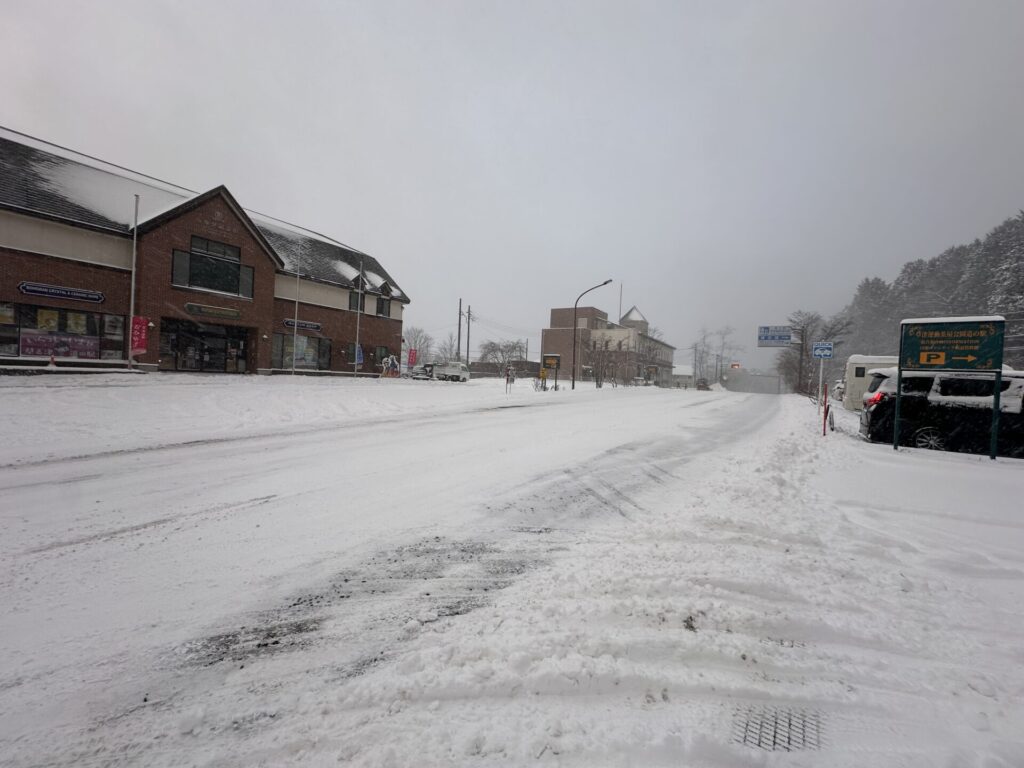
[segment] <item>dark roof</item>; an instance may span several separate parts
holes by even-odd
[[[148,221],[161,221],[222,190],[230,197],[225,187],[219,187],[202,195],[104,162],[85,158],[69,151],[63,153],[0,133],[0,208],[59,221],[69,224],[129,236],[133,220],[133,194],[140,194],[140,232]],[[351,288],[362,264],[370,292],[377,292],[385,282],[397,300],[408,302],[408,297],[375,258],[325,236],[253,211],[241,209],[257,231],[253,234],[274,252],[286,271],[297,271],[312,279]]]

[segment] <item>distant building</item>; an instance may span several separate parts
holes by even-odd
[[[576,379],[581,380],[612,381],[624,384],[641,382],[661,386],[671,386],[674,347],[650,334],[650,324],[635,305],[617,323],[609,321],[606,313],[594,307],[581,307],[577,309],[576,344]],[[563,377],[572,376],[573,352],[573,308],[553,308],[551,312],[550,327],[542,330],[542,354],[560,354]]]

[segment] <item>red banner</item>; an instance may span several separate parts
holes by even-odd
[[[408,349],[408,359],[407,364],[409,368],[413,367],[416,363],[417,357],[417,350],[413,348]]]
[[[143,354],[147,351],[148,343],[148,317],[136,316],[132,318],[131,333],[131,355]]]

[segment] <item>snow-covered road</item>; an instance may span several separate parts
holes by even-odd
[[[155,376],[97,380],[58,377],[1,384],[3,416],[21,439],[0,452],[0,610],[0,752],[11,765],[444,765],[451,764],[1024,766],[1023,728],[1024,521],[1018,519],[1024,462],[886,449],[857,442],[847,419],[827,441],[814,433],[814,407],[794,398],[638,389],[537,393],[525,382],[506,395],[501,383],[337,382]],[[781,754],[750,745],[770,732],[797,750]]]

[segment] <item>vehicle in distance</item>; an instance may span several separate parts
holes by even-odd
[[[465,382],[470,379],[470,371],[466,364],[460,362],[436,363],[433,368],[433,374],[434,378],[444,381],[458,381]]]
[[[994,376],[988,373],[903,371],[900,404],[900,443],[913,447],[987,454],[990,447]],[[872,442],[892,442],[895,411],[897,371],[894,367],[870,371],[871,379],[864,397],[860,420],[860,435]],[[1000,455],[1024,458],[1024,371],[1003,371],[1000,391],[1000,419],[997,451]]]
[[[700,391],[710,391],[711,389],[706,379],[702,378],[697,380],[696,385],[696,389]]]
[[[412,379],[417,380],[429,380],[433,378],[433,373],[434,365],[430,363],[415,367],[408,371],[407,376]]]

